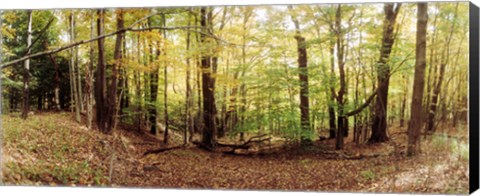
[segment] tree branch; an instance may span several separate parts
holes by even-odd
[[[369,98],[360,106],[356,109],[345,114],[343,115],[346,117],[352,116],[357,114],[359,113],[368,106],[370,105],[370,104],[373,100],[377,93],[378,89],[377,87],[377,90],[371,94]]]
[[[36,42],[43,36],[46,31],[50,26],[54,20],[56,18],[52,18],[42,30],[40,31],[38,36],[27,49],[26,51],[29,51]],[[26,52],[25,55],[27,54]]]
[[[68,44],[59,48],[54,49],[36,53],[24,56],[15,60],[14,60],[0,64],[0,69],[3,69],[11,66],[17,63],[33,58],[45,55],[53,54],[79,45],[92,42],[101,39],[112,36],[129,31],[137,32],[140,31],[146,31],[155,29],[162,30],[170,30],[185,29],[198,28],[200,27],[192,26],[187,26],[169,27],[153,26],[153,27],[134,29],[131,27],[125,28],[111,33],[98,36],[92,39],[87,40],[83,40]]]

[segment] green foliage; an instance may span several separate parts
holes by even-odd
[[[371,170],[363,170],[365,171],[361,171],[360,174],[365,180],[371,181],[376,179],[376,174]]]

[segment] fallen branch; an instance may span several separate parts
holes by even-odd
[[[155,154],[164,152],[177,149],[183,148],[185,146],[181,145],[183,146],[176,146],[172,147],[162,148],[151,150],[146,151],[143,155],[144,156],[148,155],[149,154]]]
[[[267,134],[262,134],[264,135],[260,135],[254,136],[250,138],[245,142],[241,144],[225,144],[217,142],[217,146],[222,147],[226,147],[231,148],[231,150],[227,152],[230,153],[235,154],[235,151],[238,149],[242,149],[247,150],[251,148],[253,143],[262,143],[266,141],[270,142],[271,141],[271,137],[260,139],[258,139],[267,136]]]
[[[207,146],[201,142],[193,140],[191,142],[200,148],[211,152],[215,150],[215,149],[208,146]]]

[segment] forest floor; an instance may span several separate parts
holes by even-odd
[[[17,114],[3,115],[4,141],[2,153],[4,181],[5,185],[47,185],[72,186],[140,187],[159,188],[281,190],[333,192],[389,192],[444,193],[467,194],[469,178],[468,159],[468,132],[466,127],[454,129],[448,128],[422,140],[423,153],[413,158],[405,157],[406,134],[404,128],[390,128],[391,142],[372,145],[363,144],[357,145],[347,138],[345,150],[335,152],[333,140],[316,141],[312,146],[302,148],[289,144],[280,151],[272,154],[256,155],[237,155],[209,152],[192,145],[155,154],[143,155],[146,151],[164,147],[161,136],[156,137],[145,133],[119,128],[109,135],[103,134],[75,123],[70,113],[38,113],[29,117],[27,121],[20,119]],[[180,133],[172,133],[169,146],[176,146],[182,143],[183,139]]]

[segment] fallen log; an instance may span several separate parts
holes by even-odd
[[[252,148],[254,143],[262,143],[267,141],[270,143],[272,138],[271,137],[265,138],[261,138],[267,136],[267,134],[263,134],[263,135],[254,136],[250,138],[245,142],[241,144],[226,144],[217,142],[217,146],[220,147],[224,147],[231,148],[231,150],[227,152],[230,154],[235,154],[235,151],[238,149],[248,150],[248,149]]]
[[[183,146],[176,146],[172,147],[162,148],[151,150],[146,151],[143,155],[144,156],[148,155],[149,154],[155,154],[164,152],[177,149],[183,148],[185,146],[181,145]]]

